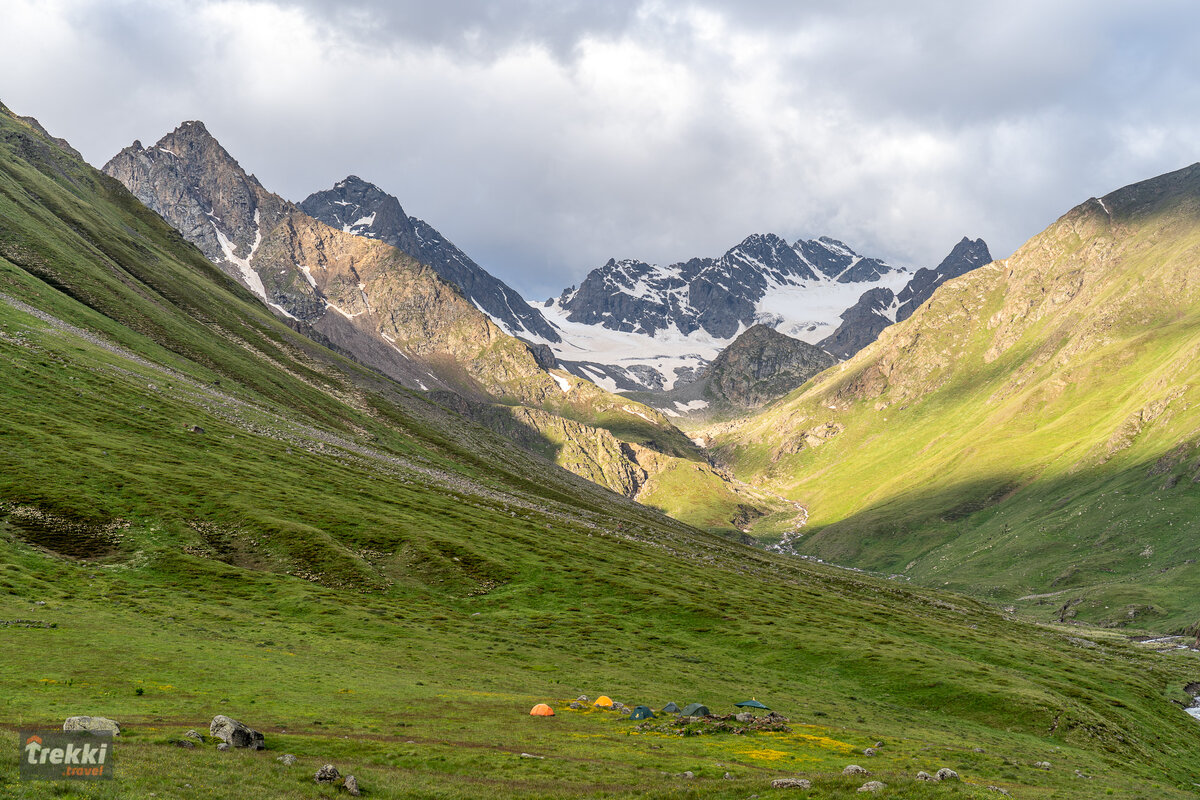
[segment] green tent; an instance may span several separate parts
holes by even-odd
[[[770,708],[755,700],[750,700],[741,702],[735,704],[735,707],[744,708],[752,708],[764,710],[770,710]]]
[[[633,710],[629,718],[631,720],[639,720],[656,718],[653,712],[648,706],[642,705],[638,705]]]
[[[677,714],[681,711],[677,704],[673,702],[669,702],[667,705],[662,708],[662,713],[673,713]]]
[[[697,703],[693,703],[685,707],[681,713],[684,716],[710,716],[711,713],[707,706]]]

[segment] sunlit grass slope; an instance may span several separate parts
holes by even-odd
[[[0,701],[1,747],[14,753],[18,726],[58,725],[68,714],[104,714],[124,723],[119,780],[108,786],[57,787],[56,797],[332,797],[310,779],[320,763],[334,762],[374,797],[742,797],[767,791],[772,778],[800,773],[814,780],[810,797],[854,797],[861,780],[840,777],[846,763],[862,762],[903,797],[987,797],[992,784],[1024,797],[1187,797],[1200,777],[1196,724],[1179,706],[1200,668],[1190,651],[1157,655],[1127,641],[1021,623],[975,601],[771,555],[697,531],[575,477],[314,344],[278,322],[114,183],[66,155],[7,114],[0,114],[0,618]],[[792,733],[685,737],[635,732],[615,713],[570,711],[569,699],[603,692],[628,704],[703,701],[719,712],[752,695],[793,719]],[[263,753],[182,750],[168,742],[224,712],[267,732]],[[49,788],[17,781],[14,759],[0,760],[0,795],[39,799]],[[965,782],[927,787],[913,776],[945,765],[959,771]],[[526,716],[536,701],[552,702],[559,714],[550,720]],[[274,760],[283,751],[300,757],[293,768]]]
[[[1013,255],[949,283],[909,320],[887,330],[876,344],[721,440],[723,455],[744,479],[757,480],[810,507],[811,521],[804,552],[1008,601],[1038,593],[1038,615],[1181,628],[1196,623],[1200,518],[1200,238],[1200,165],[1111,193],[1075,208]]]

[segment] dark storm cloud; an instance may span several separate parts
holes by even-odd
[[[20,113],[34,114],[98,165],[136,137],[150,143],[184,119],[201,118],[244,165],[277,192],[296,200],[353,172],[375,181],[502,277],[538,298],[556,292],[611,256],[666,261],[721,252],[751,232],[770,230],[789,237],[829,234],[898,263],[930,265],[963,235],[983,236],[1001,256],[1086,197],[1193,162],[1200,147],[1200,5],[1179,0],[1134,4],[1109,0],[819,3],[725,0],[596,2],[541,0],[441,3],[374,0],[166,0],[8,0],[0,33],[0,98]]]

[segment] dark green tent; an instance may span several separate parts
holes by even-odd
[[[684,716],[710,716],[711,713],[707,706],[705,706],[699,703],[693,703],[685,707],[681,713]]]
[[[631,720],[639,720],[656,718],[652,711],[648,706],[642,705],[638,705],[633,710],[629,718]]]
[[[764,710],[770,710],[770,708],[755,700],[750,700],[741,702],[735,704],[735,707],[744,708],[752,708]]]
[[[681,711],[677,704],[673,702],[669,702],[667,705],[662,708],[662,713],[673,713],[677,714]]]

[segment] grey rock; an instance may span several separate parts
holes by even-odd
[[[120,724],[110,718],[86,716],[74,716],[66,719],[61,729],[65,732],[85,731],[100,732],[111,732],[114,737],[120,734]]]
[[[774,789],[801,789],[806,790],[811,788],[811,780],[800,778],[780,778],[772,781],[771,787]]]
[[[544,756],[540,756],[528,753],[522,752],[520,755],[521,758],[534,759],[544,759]]]
[[[1049,770],[1051,767],[1051,763],[1047,761],[1041,761],[1037,762],[1034,762],[1033,766],[1038,769]]]
[[[692,779],[695,777],[694,772],[690,771],[686,771],[676,776],[684,779]]]
[[[340,771],[332,764],[325,764],[315,773],[314,780],[318,783],[335,783],[341,779]]]
[[[870,757],[877,755],[877,751],[872,747],[868,747],[863,750],[863,755]]]
[[[194,730],[188,730],[184,735],[185,738],[192,739],[201,742],[203,741],[203,736]]]
[[[220,742],[217,746],[217,751],[229,751],[230,747],[229,743],[225,742]]]
[[[952,780],[959,780],[959,776],[957,772],[949,768],[942,768],[937,771],[936,776],[937,780],[941,781]]]
[[[998,786],[990,785],[986,788],[991,791],[996,792],[1005,796],[1011,796],[1008,790]]]
[[[733,780],[735,779],[733,775],[729,772],[725,772],[723,776],[724,781],[725,780]]]
[[[290,766],[295,764],[297,760],[296,756],[289,753],[279,756],[276,760],[286,766]]]
[[[580,710],[586,708],[583,702],[576,701],[572,701],[568,707],[574,710]]]
[[[356,778],[352,775],[347,775],[344,781],[343,785],[346,791],[352,796],[360,796],[360,792]]]
[[[196,746],[196,742],[188,739],[177,739],[175,740],[171,740],[171,743],[178,747],[186,749],[194,749]]]
[[[581,695],[575,699],[581,703],[585,703],[589,702],[589,698],[585,695]]]
[[[735,715],[735,720],[742,724],[748,724],[753,722],[755,718],[754,714],[750,712],[742,712]]]
[[[882,791],[886,786],[885,784],[879,781],[871,781],[864,784],[856,790],[861,793],[865,792],[875,792]]]
[[[922,770],[917,773],[915,777],[917,781],[933,782],[937,781],[937,778],[927,772]]]
[[[257,750],[265,750],[265,739],[262,733],[252,729],[240,722],[224,715],[215,715],[210,724],[210,735],[233,747],[247,747]]]
[[[864,776],[870,775],[870,772],[861,766],[854,764],[852,764],[845,767],[842,774],[847,776],[851,776],[855,775]]]

